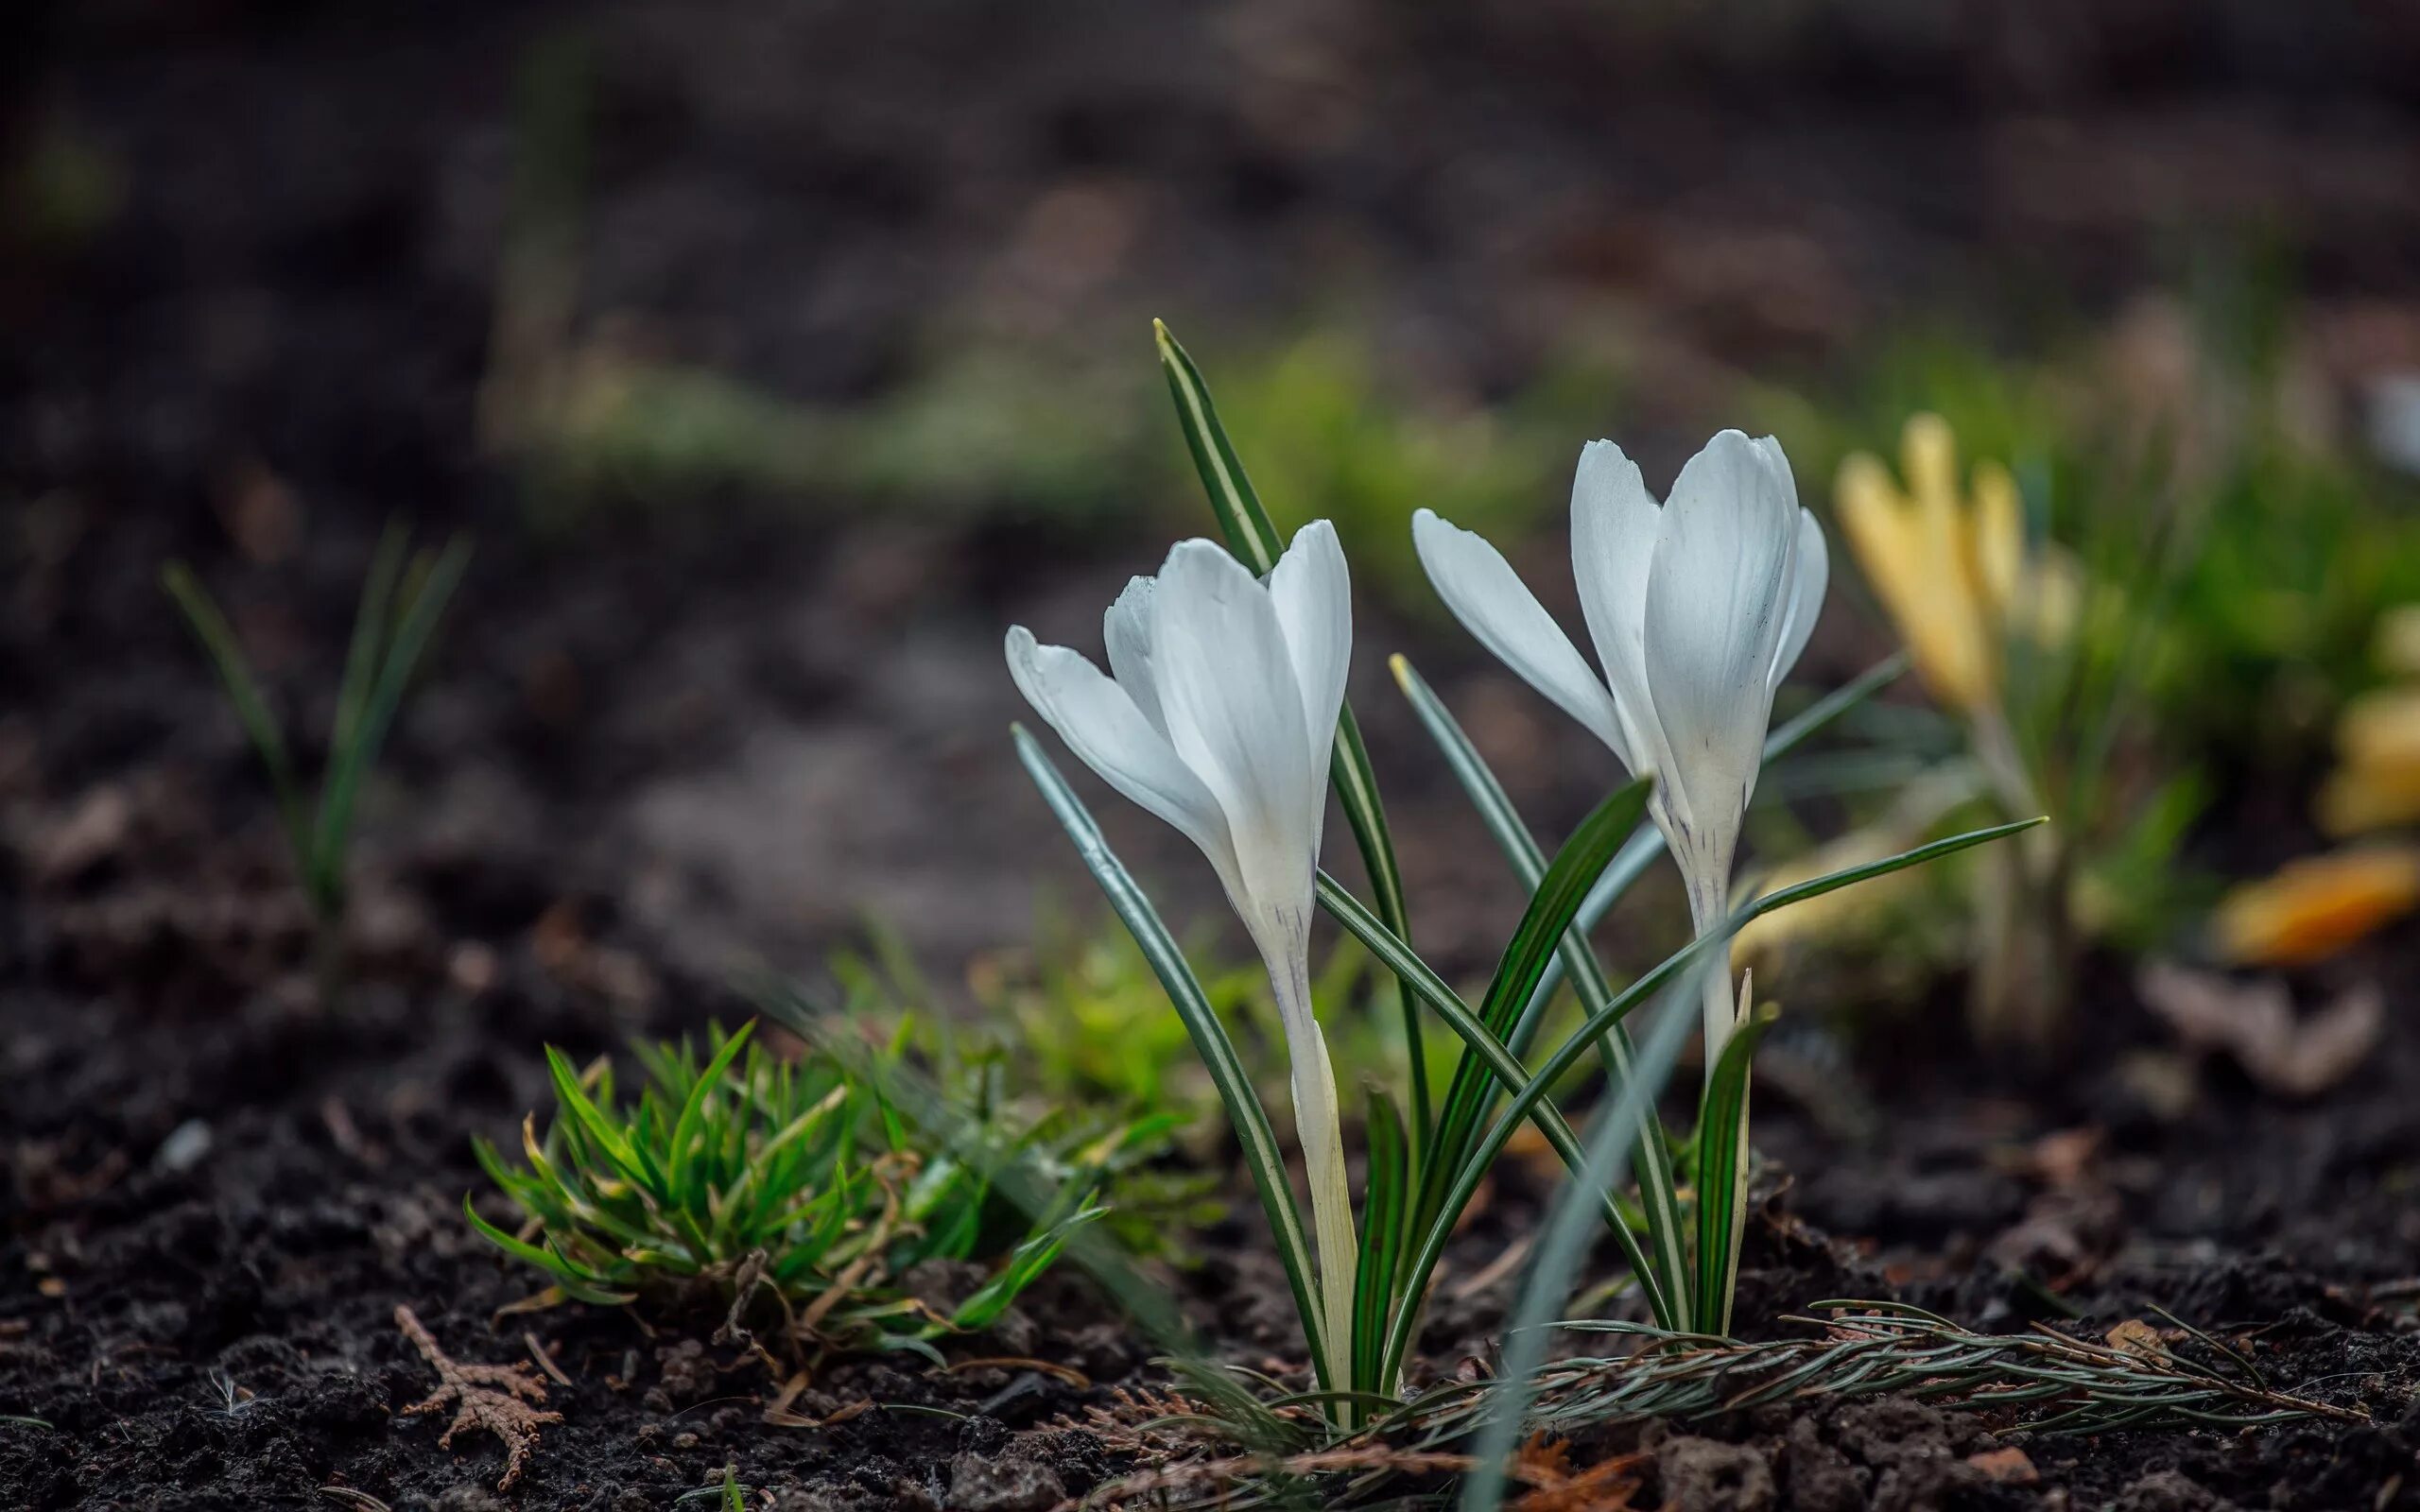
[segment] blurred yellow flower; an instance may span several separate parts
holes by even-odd
[[[2290,862],[2270,878],[2238,885],[2222,901],[2212,919],[2217,946],[2224,958],[2240,965],[2290,966],[2311,963],[2333,954],[2420,903],[2420,850],[2403,847],[2377,847],[2344,850]]]
[[[1938,697],[1959,712],[1973,713],[1997,701],[2006,633],[2014,622],[2045,641],[2062,638],[2071,630],[2081,609],[2081,582],[2063,565],[2028,558],[2020,491],[2006,467],[1987,459],[1975,464],[1962,497],[1954,435],[1941,416],[1920,413],[1907,421],[1901,440],[1901,487],[1879,458],[1860,452],[1844,458],[1836,479],[1836,497],[1842,529],[1879,598],[1910,648],[1918,673]]]
[[[2337,727],[2341,765],[2324,783],[2317,799],[2317,816],[2324,831],[2341,836],[2420,821],[2420,686],[2406,686],[2377,691],[2351,701]]]

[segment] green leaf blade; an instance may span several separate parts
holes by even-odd
[[[1747,1194],[1749,1082],[1754,1051],[1775,1020],[1771,1012],[1748,1018],[1725,1041],[1700,1104],[1696,1332],[1720,1336],[1729,1335]]]

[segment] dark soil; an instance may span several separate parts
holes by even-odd
[[[1051,533],[883,519],[821,529],[720,499],[542,543],[523,534],[513,479],[475,444],[516,62],[562,12],[458,6],[351,21],[331,9],[231,5],[37,13],[4,130],[61,111],[126,169],[118,217],[74,252],[10,238],[0,250],[0,502],[9,571],[0,617],[0,1498],[7,1508],[328,1508],[349,1488],[395,1507],[656,1508],[734,1471],[787,1507],[1046,1508],[1124,1468],[1097,1436],[1050,1424],[1151,1373],[1138,1340],[1070,1275],[959,1357],[1029,1355],[1078,1369],[1089,1390],[1026,1369],[835,1362],[792,1408],[829,1428],[765,1426],[770,1381],[677,1319],[575,1307],[497,1317],[534,1287],[463,1227],[472,1134],[504,1137],[544,1097],[541,1044],[589,1054],[745,1010],[722,984],[743,965],[805,971],[869,912],[899,927],[942,979],[1085,882],[1007,757],[1003,624],[1085,644],[1106,588],[1157,551],[1151,530],[1075,546]],[[770,8],[621,3],[587,14],[602,82],[590,301],[642,311],[669,350],[820,402],[879,393],[939,331],[1132,333],[1151,309],[1270,323],[1350,287],[1419,358],[1484,391],[1550,347],[1573,301],[1613,301],[1668,376],[1640,398],[1652,452],[1743,364],[1819,363],[1891,314],[2005,287],[2109,304],[2170,265],[2178,227],[2291,224],[2321,299],[2409,313],[2419,291],[2410,24],[2274,26],[2149,6],[2064,7],[2027,40],[1981,7],[1952,29],[1912,28],[1894,7],[1760,35],[1607,30],[1573,5],[1490,23],[1429,7],[1397,30],[1356,6]],[[1740,1291],[1747,1320],[1836,1296],[1894,1294],[1990,1330],[2071,1316],[2101,1329],[2157,1306],[2248,1344],[2276,1385],[2369,1411],[2377,1426],[2047,1437],[1890,1400],[1615,1433],[1596,1450],[1644,1452],[1642,1503],[1678,1507],[2380,1508],[2418,1506],[2420,1345],[2393,1298],[2420,1263],[2420,1028],[2401,1000],[2408,938],[2342,968],[2391,985],[2379,1051],[2325,1101],[2283,1104],[2225,1064],[2179,1060],[2115,963],[2097,966],[2066,1058],[2032,1072],[1970,1047],[1947,994],[1933,1016],[1776,1044],[1754,1126],[1774,1177]],[[306,930],[251,751],[155,584],[164,559],[195,559],[301,730],[325,729],[353,590],[389,511],[477,537],[474,576],[367,804],[355,869],[354,987],[334,1013],[309,991]],[[1362,696],[1428,947],[1479,968],[1516,900],[1409,730],[1367,655]],[[463,1363],[546,1359],[570,1381],[522,1484],[498,1497],[502,1446],[402,1412],[438,1383],[393,1322],[403,1305]],[[1452,644],[1425,659],[1544,827],[1582,813],[1605,762]],[[1247,1364],[1291,1364],[1256,1229],[1214,1232],[1186,1302]],[[1072,283],[1037,249],[1037,206],[1075,186],[1136,228],[1121,255]],[[1179,917],[1216,899],[1181,840],[1105,805],[1113,839]],[[1426,1365],[1449,1372],[1495,1324],[1501,1288],[1439,1303]],[[1455,1267],[1466,1277],[1523,1228],[1538,1195],[1511,1176]],[[1862,663],[1855,629],[1831,624],[1808,663],[1816,677]]]

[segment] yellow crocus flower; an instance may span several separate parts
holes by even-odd
[[[2403,846],[2355,849],[2290,862],[2269,878],[2237,886],[2221,902],[2212,919],[2218,951],[2230,961],[2240,965],[2289,966],[2308,964],[2333,954],[2420,903],[2420,852]]]
[[[1841,526],[1869,580],[1910,647],[1920,677],[1942,701],[1962,713],[1976,713],[1996,702],[2001,680],[2004,633],[2028,577],[2021,499],[2013,476],[1996,461],[1977,463],[1961,495],[1954,434],[1941,416],[1921,413],[1907,421],[1900,444],[1904,491],[1878,457],[1861,452],[1845,458],[1837,476],[1836,494]]]

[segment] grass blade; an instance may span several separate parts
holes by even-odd
[[[1547,862],[1502,786],[1455,718],[1405,657],[1397,655],[1389,663],[1400,687],[1525,888],[1534,894],[1544,879]],[[1689,1273],[1682,1246],[1683,1224],[1673,1177],[1660,1125],[1644,1127],[1633,1160],[1649,1233],[1652,1268],[1641,1273],[1663,1326],[1679,1327],[1688,1312]],[[1593,1014],[1612,1000],[1612,989],[1581,926],[1566,929],[1557,955],[1565,975],[1575,983],[1584,1011]],[[1626,1029],[1617,1024],[1598,1045],[1614,1095],[1634,1079],[1635,1054]],[[1546,1000],[1534,995],[1507,1035],[1508,1049],[1523,1055],[1541,1022]]]
[[[1250,1076],[1178,946],[1148,899],[1108,846],[1091,816],[1033,737],[1021,725],[1011,727],[1018,756],[1110,902],[1138,944],[1183,1021],[1224,1106],[1272,1231],[1322,1383],[1335,1388],[1347,1383],[1326,1380],[1329,1361],[1311,1253],[1276,1138]]]
[[[692,1189],[690,1177],[698,1160],[691,1148],[699,1140],[709,1101],[719,1093],[729,1068],[749,1039],[756,1023],[752,1020],[727,1038],[689,1088],[668,1142],[669,1175],[676,1199],[686,1203]]]
[[[615,1305],[632,1300],[636,1294],[610,1291],[552,1249],[531,1246],[490,1223],[477,1212],[467,1192],[462,1208],[472,1228],[505,1253],[532,1265],[554,1277],[565,1294],[577,1299],[599,1305]]]
[[[1268,575],[1281,556],[1286,542],[1257,495],[1224,430],[1201,372],[1163,321],[1154,320],[1155,339],[1185,440],[1230,550],[1257,575]],[[1348,699],[1340,710],[1329,776],[1363,860],[1379,915],[1400,940],[1411,937],[1401,877],[1373,768]],[[1397,993],[1409,1063],[1415,1165],[1432,1126],[1430,1094],[1413,1008]]]
[[[364,774],[376,758],[411,678],[465,569],[471,553],[467,542],[458,540],[440,557],[405,610],[381,661],[377,674],[343,745],[332,749],[311,848],[313,886],[325,888],[330,898],[342,898],[344,856],[357,792]]]

